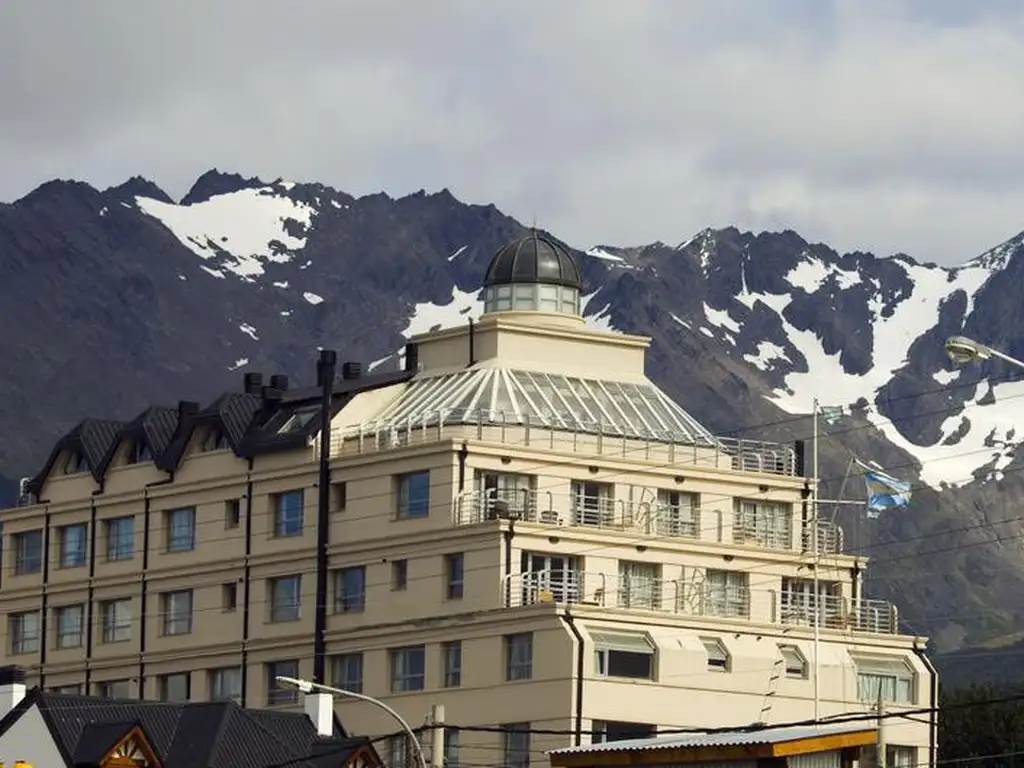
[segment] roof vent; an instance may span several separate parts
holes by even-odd
[[[342,369],[342,378],[346,380],[360,378],[362,374],[362,365],[360,362],[352,361],[343,362]]]
[[[288,390],[289,382],[288,376],[283,374],[275,374],[270,377],[270,387],[277,389],[283,392]]]
[[[179,401],[178,407],[179,421],[185,418],[195,416],[200,411],[200,404],[196,401]]]
[[[263,378],[262,374],[258,372],[251,373],[244,373],[243,390],[246,394],[260,394],[262,386]]]

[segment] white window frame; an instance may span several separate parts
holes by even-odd
[[[168,636],[177,636],[191,634],[193,625],[193,589],[164,592],[161,596],[163,617],[163,635]]]
[[[56,644],[58,650],[80,648],[83,644],[85,607],[82,603],[57,607],[55,613],[56,635],[57,633]],[[73,623],[69,626],[65,626],[68,619],[73,619]]]
[[[807,679],[808,675],[808,661],[798,646],[791,644],[778,644],[779,651],[783,665],[785,677],[792,679]]]
[[[706,656],[706,667],[708,671],[719,672],[730,672],[732,658],[727,646],[721,638],[711,637],[701,637],[700,640],[704,648]]]
[[[40,650],[40,639],[41,625],[40,614],[38,610],[13,613],[9,617],[10,639],[10,651],[12,655],[36,653]]]
[[[886,657],[854,656],[854,661],[858,699],[865,703],[877,703],[880,691],[884,703],[912,705],[916,704],[918,679],[915,670],[905,657]]]
[[[421,644],[391,649],[389,653],[390,679],[390,689],[392,693],[399,693],[421,691],[425,690],[426,674],[426,646]]]
[[[595,653],[595,676],[635,680],[649,680],[653,681],[657,679],[657,650],[656,646],[647,634],[616,632],[604,632],[590,630],[589,634],[594,643]],[[636,677],[629,675],[615,675],[610,672],[613,660],[612,653],[645,654],[650,657],[650,668],[649,675],[644,677]]]
[[[132,602],[131,598],[119,598],[105,601],[101,604],[101,618],[103,623],[102,642],[105,644],[131,641],[133,619]]]
[[[302,582],[301,575],[293,574],[268,579],[267,588],[269,595],[269,619],[271,623],[298,621],[301,617],[302,589]],[[279,594],[278,589],[287,583],[295,583],[293,596],[291,588],[287,595]]]
[[[237,666],[210,669],[210,698],[215,701],[232,700],[239,701],[241,697],[241,685],[242,681],[241,668]]]
[[[462,657],[462,644],[461,640],[443,642],[441,646],[442,668],[442,685],[446,688],[456,688],[461,687]]]
[[[502,753],[503,757],[502,764],[507,768],[529,768],[532,748],[530,728],[531,724],[527,722],[509,723],[499,726],[503,729],[502,736]]]
[[[338,654],[331,659],[331,685],[355,693],[362,693],[363,685],[365,662],[363,653],[358,651]]]
[[[504,639],[505,649],[504,657],[505,663],[505,680],[509,682],[532,679],[533,645],[533,632],[507,634]]]

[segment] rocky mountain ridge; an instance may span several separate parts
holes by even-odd
[[[588,289],[584,313],[592,325],[652,336],[649,376],[717,433],[785,441],[809,437],[812,402],[848,406],[845,417],[823,428],[821,451],[827,498],[863,498],[863,489],[846,472],[851,455],[873,460],[916,484],[913,508],[870,522],[840,506],[833,510],[848,528],[847,546],[874,557],[868,589],[902,605],[905,630],[930,634],[942,650],[1008,636],[1024,628],[1024,593],[1020,588],[1021,520],[1012,501],[1021,490],[1014,399],[1024,394],[1017,372],[995,363],[954,370],[942,350],[945,337],[961,332],[1023,357],[1024,337],[1012,334],[1021,310],[1014,286],[1024,285],[1024,237],[1019,236],[954,269],[860,252],[841,254],[789,232],[756,234],[729,229],[705,230],[677,245],[575,249]],[[318,346],[337,348],[343,358],[386,366],[410,333],[461,321],[481,310],[475,293],[492,253],[524,228],[491,205],[466,205],[446,190],[394,199],[382,193],[356,198],[322,184],[269,183],[213,170],[201,176],[180,203],[142,177],[103,191],[72,181],[52,181],[0,210],[0,341],[10,368],[0,382],[0,424],[8,438],[0,447],[0,473],[12,478],[33,473],[55,439],[85,416],[129,419],[149,404],[189,399],[204,401],[238,384],[243,370],[286,373],[304,381]]]

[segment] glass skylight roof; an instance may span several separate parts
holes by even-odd
[[[612,434],[648,440],[713,446],[717,442],[711,433],[651,383],[636,384],[498,368],[484,368],[417,379],[376,421],[381,427],[400,428],[407,425],[419,426],[435,424],[442,418],[445,423],[464,423],[529,424],[570,431]]]

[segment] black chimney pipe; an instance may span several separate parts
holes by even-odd
[[[328,559],[327,550],[329,538],[331,473],[330,466],[332,398],[337,356],[335,351],[323,349],[320,354],[317,366],[317,378],[322,390],[320,417],[320,446],[318,488],[316,594],[314,644],[314,682],[327,685],[326,673],[326,631],[328,576]]]
[[[411,372],[415,373],[418,371],[419,363],[419,353],[418,346],[415,342],[406,343],[405,350],[405,370]]]

